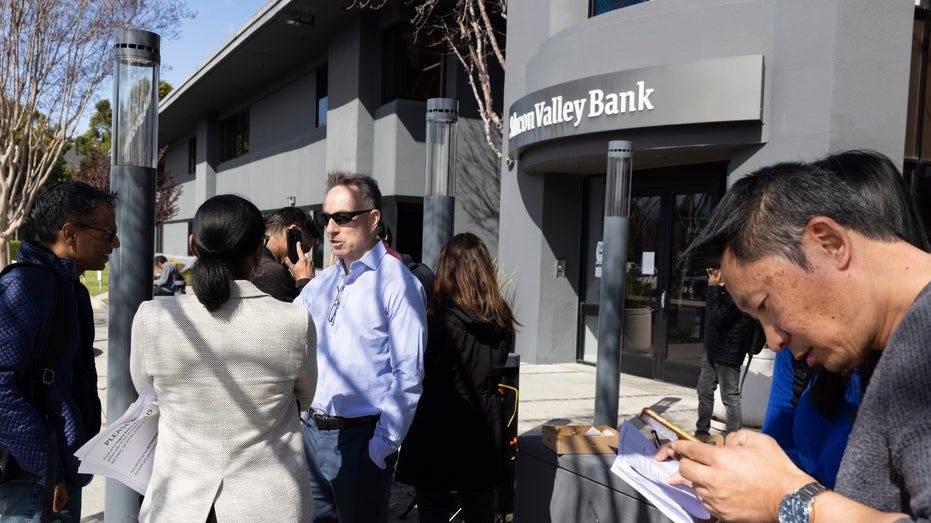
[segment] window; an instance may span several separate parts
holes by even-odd
[[[325,64],[316,70],[316,127],[325,127],[327,123],[328,97],[328,66]]]
[[[591,16],[595,16],[609,12],[618,9],[645,2],[646,0],[591,0]]]
[[[399,25],[384,32],[384,49],[382,73],[382,103],[398,99],[426,100],[429,98],[442,96],[443,53],[439,51],[440,47],[432,42],[427,42],[424,33],[415,41],[413,27],[409,25]]]
[[[239,112],[220,122],[221,145],[220,160],[221,162],[241,156],[249,151],[249,112],[247,108],[246,110]]]
[[[196,170],[196,137],[192,137],[188,142],[188,174],[194,174]]]

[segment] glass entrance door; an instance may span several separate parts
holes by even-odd
[[[697,381],[704,339],[707,276],[703,268],[686,273],[680,265],[680,255],[706,224],[723,186],[725,171],[723,163],[634,172],[629,231],[625,310],[621,368],[624,372],[694,386]],[[600,275],[598,271],[598,250],[603,228],[604,176],[602,176],[587,179],[585,195],[587,200],[585,244],[582,249],[586,270],[583,275],[583,299],[580,305],[580,359],[593,362],[597,359],[598,304],[600,299]]]

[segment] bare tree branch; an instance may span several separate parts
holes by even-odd
[[[113,29],[120,27],[140,27],[160,33],[165,39],[174,37],[182,19],[194,16],[180,0],[71,0],[67,2],[27,0],[0,0],[0,268],[9,262],[7,243],[26,218],[40,189],[49,178],[75,129],[81,115],[105,78],[110,75],[112,64],[108,46]]]
[[[504,130],[503,120],[495,108],[495,98],[491,83],[490,64],[505,70],[506,66],[505,50],[501,44],[507,15],[507,0],[406,0],[406,5],[412,6],[413,14],[410,20],[417,36],[430,36],[444,45],[446,51],[454,55],[464,71],[483,123],[485,138],[488,146],[499,159],[509,160],[503,156],[500,146]],[[379,9],[388,4],[388,0],[353,0],[347,9]]]

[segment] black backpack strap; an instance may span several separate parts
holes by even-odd
[[[794,373],[793,374],[793,395],[791,401],[792,406],[797,405],[801,395],[804,391],[814,375],[815,368],[810,366],[804,361],[793,358],[792,361]]]
[[[60,366],[65,343],[62,339],[64,332],[61,323],[59,304],[64,287],[60,277],[43,265],[25,262],[18,262],[6,266],[0,273],[0,279],[14,269],[28,267],[40,269],[48,274],[55,283],[56,293],[51,332],[39,346],[39,353],[34,360],[39,365],[26,375],[37,377],[36,397],[30,401],[36,409],[48,433],[48,441],[44,497],[42,507],[42,522],[51,521],[53,516],[52,507],[59,462],[58,437],[59,424],[57,416],[52,415],[52,409],[50,403],[51,391],[56,375],[56,371]]]

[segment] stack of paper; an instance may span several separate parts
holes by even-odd
[[[619,430],[618,455],[612,467],[612,472],[621,478],[635,489],[668,517],[677,523],[693,523],[693,516],[699,519],[707,519],[711,517],[691,487],[684,485],[673,486],[666,484],[665,480],[678,471],[679,462],[674,460],[659,462],[653,458],[656,448],[630,421],[625,421]]]
[[[79,472],[89,474],[98,474],[115,479],[141,494],[145,493],[152,471],[153,460],[157,437],[159,412],[157,401],[153,393],[144,396],[140,396],[119,419],[111,423],[98,434],[74,453],[80,459]]]

